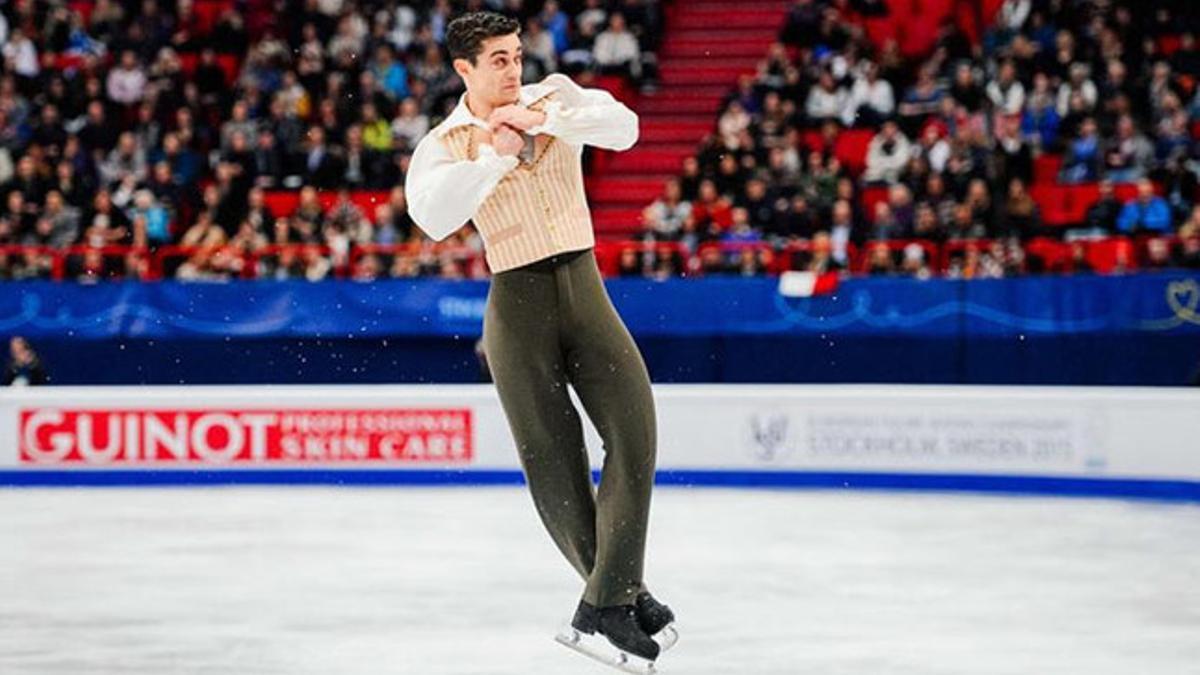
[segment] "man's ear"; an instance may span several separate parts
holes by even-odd
[[[465,79],[468,75],[473,67],[467,59],[458,58],[453,60],[453,69],[459,76]]]

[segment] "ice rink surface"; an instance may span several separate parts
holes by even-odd
[[[0,673],[471,674],[553,675],[614,673],[553,643],[552,634],[573,609],[581,588],[540,527],[522,488],[241,488],[0,490]],[[679,614],[682,642],[659,662],[661,672],[691,675],[796,674],[1200,674],[1200,507],[1149,502],[844,492],[728,491],[674,488],[656,492],[647,581]]]

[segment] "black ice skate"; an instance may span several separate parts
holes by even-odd
[[[670,649],[678,642],[679,636],[674,624],[674,614],[668,606],[659,602],[648,592],[644,591],[637,596],[635,601],[638,623],[647,634],[653,636],[664,652]]]
[[[639,624],[637,608],[633,605],[597,608],[585,602],[581,602],[571,623],[556,636],[557,641],[568,647],[600,662],[623,671],[645,675],[656,673],[654,663],[662,648]],[[607,639],[607,644],[595,639],[597,633]]]

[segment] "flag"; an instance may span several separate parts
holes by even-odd
[[[824,295],[831,294],[837,290],[839,275],[835,272],[820,273],[800,271],[786,271],[781,274],[779,282],[779,293],[786,297],[810,297],[816,295]]]

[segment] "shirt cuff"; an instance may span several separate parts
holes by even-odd
[[[483,165],[501,174],[505,174],[515,168],[519,163],[519,159],[514,156],[500,156],[491,144],[480,144],[477,149],[478,159]]]
[[[525,132],[529,135],[557,135],[555,131],[559,122],[562,105],[559,101],[550,101],[545,106],[542,112],[545,112],[545,121],[540,125],[530,128]]]

